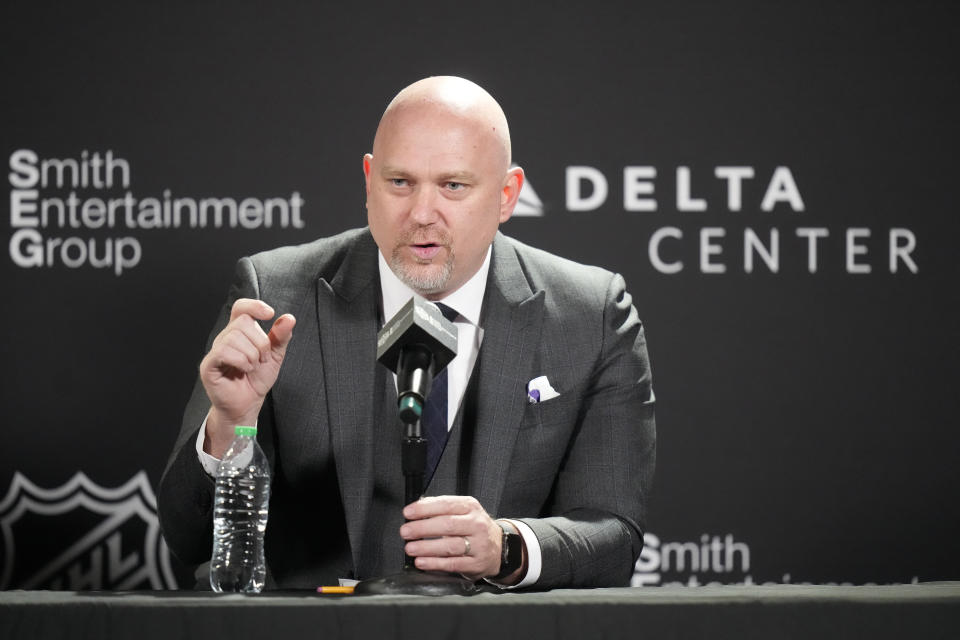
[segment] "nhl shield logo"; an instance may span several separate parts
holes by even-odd
[[[15,473],[9,491],[0,504],[0,527],[3,539],[3,553],[0,559],[0,590],[10,589],[97,590],[176,589],[177,585],[171,568],[169,551],[161,538],[156,512],[156,499],[145,472],[141,471],[117,489],[100,487],[79,472],[64,485],[51,489],[39,488],[19,472]]]

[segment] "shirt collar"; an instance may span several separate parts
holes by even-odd
[[[490,265],[492,246],[488,249],[482,265],[472,277],[458,289],[437,302],[441,302],[455,309],[462,317],[475,326],[479,326],[480,314]],[[378,261],[384,317],[385,321],[393,317],[401,307],[409,301],[412,296],[418,295],[398,278],[389,267],[382,253],[378,250]]]

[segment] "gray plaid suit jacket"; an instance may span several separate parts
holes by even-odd
[[[524,245],[499,233],[494,240],[490,273],[482,312],[483,342],[474,373],[475,397],[473,438],[466,487],[492,516],[521,519],[535,531],[542,549],[543,569],[536,588],[627,585],[641,549],[648,497],[655,464],[654,394],[642,325],[621,277],[599,268],[580,265]],[[226,324],[233,301],[239,297],[260,297],[280,313],[291,312],[299,320],[280,375],[259,416],[259,438],[274,472],[266,555],[278,587],[308,586],[352,574],[364,535],[398,535],[394,532],[369,531],[367,519],[373,488],[375,337],[380,323],[377,248],[367,229],[357,229],[300,246],[280,248],[239,260],[237,278],[210,339]],[[213,484],[197,460],[193,441],[210,405],[198,380],[187,408],[175,448],[161,481],[158,500],[162,530],[169,547],[185,562],[203,562],[210,555]],[[560,396],[535,404],[527,401],[527,381],[545,374]]]

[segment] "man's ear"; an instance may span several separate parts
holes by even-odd
[[[369,152],[363,156],[363,170],[365,178],[365,185],[366,193],[369,197],[370,189],[370,185],[372,166],[372,161],[373,157]]]
[[[501,191],[500,214],[499,220],[501,224],[510,218],[517,203],[525,180],[525,175],[523,170],[520,166],[516,166],[509,169],[505,177],[504,184]]]

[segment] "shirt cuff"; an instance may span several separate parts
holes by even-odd
[[[542,570],[542,554],[539,541],[531,528],[525,523],[521,521],[505,518],[499,519],[505,521],[514,525],[522,537],[525,547],[527,555],[527,571],[521,581],[514,585],[504,585],[488,580],[487,581],[503,589],[517,589],[533,585],[538,581]]]
[[[203,448],[205,437],[207,418],[205,417],[199,431],[196,443],[196,448],[199,460],[204,470],[210,477],[215,478],[220,460],[205,452]]]

